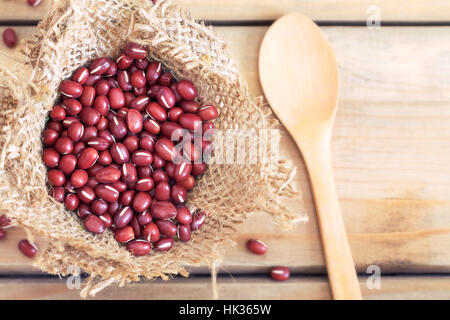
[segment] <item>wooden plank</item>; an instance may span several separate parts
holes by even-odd
[[[379,15],[382,21],[449,21],[450,2],[443,0],[417,0],[413,2],[406,0],[338,0],[281,0],[277,1],[271,0],[175,0],[174,2],[179,4],[190,10],[196,19],[218,21],[273,20],[287,13],[294,12],[301,12],[315,20],[326,21],[365,21],[374,14]],[[44,0],[42,4],[35,8],[28,6],[25,0],[5,0],[0,2],[0,20],[41,20],[48,11],[50,1]]]
[[[219,299],[233,300],[264,299],[270,300],[279,299],[331,299],[327,278],[323,277],[296,277],[284,282],[276,282],[269,279],[259,278],[248,278],[218,279],[217,290]],[[213,298],[211,282],[206,279],[177,279],[166,282],[158,280],[131,284],[121,288],[116,286],[109,287],[98,293],[94,299],[169,300],[173,299],[186,300],[196,299],[200,300]],[[377,289],[367,289],[367,278],[360,278],[360,285],[362,290],[363,298],[368,300],[381,299],[387,300],[398,299],[450,299],[450,277],[439,276],[435,277],[390,277],[386,276],[381,278],[381,287]],[[57,300],[68,299],[80,299],[79,290],[67,288],[67,279],[0,279],[0,299],[4,300],[21,299]]]
[[[450,201],[447,197],[450,193],[450,150],[448,142],[450,137],[450,84],[448,80],[450,43],[442,40],[450,37],[450,27],[413,27],[403,28],[387,27],[380,29],[325,27],[324,31],[334,46],[340,68],[341,86],[339,107],[333,139],[333,158],[337,187],[355,261],[359,272],[364,273],[369,265],[378,264],[383,272],[450,272],[450,254],[447,247],[450,242]],[[325,269],[308,180],[301,156],[288,136],[284,135],[282,142],[283,152],[298,165],[297,183],[303,192],[305,205],[311,220],[308,224],[295,226],[291,231],[283,231],[267,214],[259,213],[252,216],[242,225],[235,237],[238,246],[225,248],[225,259],[221,272],[267,272],[268,267],[278,264],[290,266],[296,272],[323,273]],[[215,29],[229,44],[227,49],[236,60],[244,78],[248,80],[251,93],[261,94],[257,71],[257,55],[260,42],[266,27],[221,27]],[[0,243],[0,272],[12,273],[30,270],[30,262],[16,251],[16,242],[23,236],[16,230],[6,242]],[[267,256],[261,257],[247,253],[244,242],[252,236],[267,242],[270,248]],[[17,29],[23,34],[31,32],[31,28]],[[199,268],[193,272],[206,272],[206,268]]]

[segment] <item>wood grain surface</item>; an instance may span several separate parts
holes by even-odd
[[[384,27],[378,30],[371,30],[364,27],[323,27],[324,31],[335,49],[340,70],[340,99],[332,145],[333,164],[338,192],[351,247],[358,271],[364,274],[369,264],[379,265],[383,273],[419,273],[450,272],[450,199],[450,139],[450,61],[448,57],[450,42],[442,40],[450,38],[450,27]],[[237,246],[225,248],[225,259],[221,273],[256,272],[264,273],[275,264],[289,265],[296,272],[324,274],[325,269],[308,179],[301,156],[286,133],[282,140],[282,150],[298,167],[297,183],[304,195],[304,200],[310,219],[309,224],[299,225],[288,231],[284,231],[265,213],[256,213],[247,220],[236,235]],[[229,43],[227,50],[236,61],[253,94],[260,95],[261,90],[258,79],[257,60],[259,45],[266,27],[218,27],[214,29]],[[30,261],[20,256],[16,249],[17,240],[24,236],[21,230],[9,232],[7,240],[0,242],[0,273],[30,272]],[[252,236],[267,242],[270,248],[265,257],[250,255],[245,248],[245,241]],[[20,36],[31,33],[32,27],[15,27]],[[193,271],[201,273],[208,270],[204,267]],[[11,51],[1,48],[0,55]],[[409,296],[406,290],[398,296]]]
[[[243,21],[274,20],[287,13],[297,11],[309,16],[314,20],[325,21],[353,21],[366,22],[371,16],[379,16],[382,22],[405,21],[428,22],[436,22],[449,21],[450,2],[443,0],[416,0],[412,3],[408,0],[284,0],[174,0],[174,3],[180,4],[189,9],[197,19],[216,21]],[[44,0],[40,6],[32,8],[23,0],[0,0],[0,20],[38,20],[44,17],[50,4],[50,0]]]
[[[323,277],[297,277],[285,282],[277,282],[262,278],[249,278],[219,279],[217,285],[219,299],[239,300],[258,299],[276,300],[281,299],[331,299],[327,278]],[[144,299],[155,300],[164,300],[177,299],[182,300],[201,299],[212,299],[212,286],[208,279],[181,279],[177,278],[167,283],[159,280],[142,282],[138,284],[131,284],[121,288],[115,286],[107,288],[96,295],[95,299],[140,300]],[[401,277],[383,276],[381,280],[379,289],[374,288],[368,289],[366,277],[359,278],[364,299],[370,300],[377,299],[447,299],[450,295],[450,277],[439,276],[433,277]],[[0,299],[41,299],[46,300],[79,299],[79,290],[67,288],[67,279],[27,279],[0,279]],[[73,279],[69,279],[70,285],[76,284]]]

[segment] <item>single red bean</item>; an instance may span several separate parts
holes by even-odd
[[[132,205],[132,202],[136,193],[136,191],[134,190],[126,190],[120,194],[119,201],[119,203],[123,206],[128,206]]]
[[[109,95],[108,95],[111,108],[114,109],[118,109],[124,106],[125,104],[125,97],[123,91],[119,88],[113,88],[109,91]]]
[[[89,147],[88,147],[81,152],[78,158],[78,167],[81,169],[87,169],[92,167],[95,163],[99,157],[98,151],[93,148]]]
[[[138,150],[134,152],[132,156],[132,161],[135,165],[140,166],[146,166],[151,164],[153,160],[153,156],[152,155],[149,151],[142,150]]]
[[[133,199],[133,209],[137,212],[142,212],[149,208],[152,202],[152,199],[150,195],[146,192],[137,192],[134,198]]]
[[[272,279],[279,281],[284,281],[289,279],[290,277],[290,272],[289,268],[280,266],[276,266],[278,267],[273,267],[270,271],[270,275]]]
[[[54,168],[58,166],[60,160],[60,156],[56,150],[52,148],[45,148],[43,152],[43,160],[46,166],[50,168]]]
[[[96,92],[95,88],[91,86],[84,86],[84,88],[83,93],[79,99],[80,102],[82,106],[87,107],[92,107],[95,98]]]
[[[217,118],[218,114],[218,110],[217,110],[216,106],[212,105],[208,105],[201,107],[198,112],[198,116],[204,121],[208,121]]]
[[[120,118],[115,116],[109,124],[109,129],[112,134],[115,138],[120,139],[124,138],[128,132],[126,124],[124,120]]]
[[[145,70],[148,66],[149,65],[149,61],[146,59],[136,59],[135,64],[137,68],[141,70]]]
[[[84,225],[87,230],[95,234],[100,234],[104,232],[105,230],[105,226],[100,218],[95,215],[91,214],[92,215],[88,215],[84,220]]]
[[[121,180],[126,183],[133,183],[137,181],[137,172],[135,166],[131,163],[127,162],[129,163],[123,163],[121,169]]]
[[[133,87],[137,88],[141,88],[145,86],[146,84],[146,76],[143,70],[138,70],[134,72],[131,77],[131,83]]]
[[[157,100],[158,100],[159,104],[168,109],[172,108],[175,104],[175,98],[174,94],[170,88],[166,87],[161,87],[156,96]]]
[[[153,201],[151,205],[150,210],[151,213],[153,218],[161,219],[165,220],[166,219],[176,218],[177,212],[176,208],[172,202],[166,201]]]
[[[143,226],[144,226],[151,222],[152,220],[152,218],[148,210],[145,210],[137,215],[138,223]]]
[[[96,199],[92,201],[91,206],[91,210],[96,214],[100,216],[106,212],[108,208],[108,203],[105,201],[101,199]]]
[[[188,178],[189,177],[192,170],[192,164],[182,161],[182,162],[178,164],[175,166],[173,178],[178,182],[182,181]]]
[[[102,75],[103,74],[108,70],[111,65],[112,61],[109,58],[105,57],[95,59],[90,65],[89,68],[90,74],[98,75]]]
[[[158,62],[154,61],[156,62],[151,62],[148,66],[146,72],[146,76],[147,80],[150,85],[155,84],[158,80],[161,74],[162,70],[162,66],[160,62]]]
[[[49,170],[47,175],[49,183],[53,186],[54,186],[58,187],[63,185],[65,182],[65,176],[63,172],[59,170],[55,169],[50,169],[52,170]]]
[[[147,56],[147,50],[145,46],[136,43],[130,42],[125,46],[124,52],[126,55],[134,59],[145,59]]]
[[[177,233],[177,226],[172,222],[168,220],[156,220],[155,223],[160,231],[160,233],[166,236],[171,237],[175,236]]]
[[[50,113],[50,117],[54,120],[56,121],[60,121],[64,120],[66,116],[66,112],[64,108],[60,105],[55,105],[52,109]]]
[[[173,79],[173,75],[169,72],[165,72],[159,77],[158,82],[160,85],[168,87],[172,82]]]
[[[177,212],[177,216],[176,217],[177,221],[181,224],[185,224],[187,225],[191,223],[192,221],[192,215],[188,208],[186,207],[187,206],[181,205],[176,208]]]
[[[56,122],[56,121],[51,120],[47,122],[47,127],[48,129],[52,129],[58,132],[61,132],[63,126],[62,125],[60,122]]]
[[[131,159],[130,158],[128,151],[124,144],[120,143],[116,143],[111,147],[110,151],[112,156],[114,160],[117,164],[122,164],[127,162]]]
[[[158,228],[154,222],[150,222],[144,226],[143,235],[146,240],[153,243],[159,240],[160,238],[160,232]]]
[[[146,95],[140,95],[136,97],[133,96],[133,100],[131,100],[129,106],[130,108],[138,110],[140,112],[141,112],[146,109],[146,108],[150,101],[150,98]]]
[[[51,190],[50,195],[57,201],[62,203],[64,200],[65,192],[63,187],[53,187]],[[1,223],[0,225],[1,227]]]
[[[80,122],[78,118],[73,117],[69,116],[70,117],[66,117],[62,122],[63,127],[66,128],[70,127],[71,124],[76,122]]]
[[[148,104],[146,108],[147,114],[149,115],[156,120],[160,122],[163,122],[167,120],[167,112],[159,103],[155,102],[152,102]]]
[[[128,69],[132,64],[134,59],[124,54],[121,54],[116,61],[118,68],[122,70]]]
[[[190,225],[191,227],[191,231],[195,231],[200,229],[204,223],[206,216],[205,212],[200,212],[193,215],[193,219]]]
[[[71,140],[67,137],[61,137],[56,141],[54,146],[56,151],[57,151],[61,154],[68,154],[72,152],[73,150],[73,144]]]
[[[33,258],[36,254],[38,250],[37,246],[27,240],[22,240],[18,243],[18,247],[21,252],[26,256],[30,258]]]
[[[178,83],[176,82],[173,83],[169,86],[172,91],[174,94],[176,103],[178,104],[179,103],[183,100],[183,98],[179,93],[177,87]]]
[[[150,191],[154,186],[154,182],[152,178],[144,178],[136,181],[136,183],[135,187],[137,191],[141,191],[143,192]]]
[[[136,216],[133,216],[133,217],[129,224],[132,228],[136,238],[139,238],[142,234],[143,229],[141,225],[139,223]]]
[[[204,163],[196,164],[195,162],[192,166],[192,170],[191,172],[192,176],[196,177],[202,174],[206,171],[207,165]]]
[[[82,95],[83,89],[82,85],[80,83],[70,80],[63,80],[60,86],[60,92],[65,96],[71,98],[78,98]]]
[[[146,178],[145,179],[151,178],[153,173],[153,170],[151,166],[139,166],[141,167],[137,167],[137,172],[138,178],[142,179]]]
[[[176,155],[176,151],[173,142],[165,138],[161,138],[156,142],[155,146],[155,150],[158,155],[159,156],[163,159],[169,161],[173,161]]]
[[[160,90],[161,90],[162,86],[161,86],[157,84],[152,84],[154,85],[150,85],[150,87],[147,93],[150,98],[155,99]]]
[[[64,203],[65,205],[68,210],[76,210],[78,207],[80,203],[80,201],[76,195],[77,194],[68,194],[65,198]]]
[[[111,87],[108,80],[104,79],[100,79],[96,84],[95,87],[97,97],[98,96],[104,96],[108,95],[109,91],[110,91]]]
[[[100,115],[105,116],[107,115],[110,108],[110,106],[109,99],[105,96],[97,96],[93,102],[93,106],[94,108]]]
[[[10,220],[8,219],[6,215],[2,215],[1,217],[0,215],[0,227],[5,227],[9,225],[10,224]]]
[[[61,159],[58,166],[59,169],[64,172],[64,174],[68,175],[75,170],[77,163],[77,158],[72,154],[66,154],[68,155],[64,155]]]
[[[88,181],[88,175],[87,171],[80,169],[76,169],[71,176],[70,181],[73,186],[78,189],[79,188],[83,187]]]
[[[264,243],[258,240],[254,239],[249,239],[246,244],[248,249],[255,254],[262,255],[264,255],[267,251],[267,245]]]
[[[103,214],[98,216],[100,220],[102,220],[103,223],[106,228],[107,228],[111,227],[113,221],[111,215],[107,213],[105,213]]]
[[[181,110],[182,109],[184,112],[189,113],[197,113],[200,107],[198,103],[194,101],[187,101],[185,100],[180,103]]]
[[[171,187],[171,195],[172,201],[176,204],[180,204],[184,203],[187,199],[188,196],[185,188],[178,184],[176,184]]]
[[[178,226],[177,233],[177,237],[181,240],[179,241],[185,242],[189,241],[191,238],[191,230],[190,225],[185,225],[181,224]]]
[[[122,228],[119,228],[115,233],[115,238],[118,242],[123,243],[125,243],[134,239],[135,235],[134,236],[134,232],[131,226],[126,226]]]
[[[179,124],[174,122],[169,121],[165,121],[161,126],[161,133],[167,138],[173,141],[178,141],[182,139],[185,131]]]
[[[154,147],[155,143],[154,143],[153,139],[146,137],[144,137],[139,140],[138,139],[139,147],[142,149],[146,151],[152,152],[154,151]],[[135,149],[134,151],[136,151]],[[154,159],[154,156],[153,157]],[[154,163],[154,160],[153,161]]]
[[[153,179],[155,183],[156,184],[157,184],[163,181],[169,182],[169,178],[166,172],[161,169],[158,169],[154,171],[153,175]]]
[[[99,163],[101,165],[106,166],[111,164],[112,162],[112,157],[109,151],[107,150],[103,151],[99,154],[98,164]]]
[[[118,182],[113,183],[111,186],[120,192],[123,192],[127,190],[127,184],[121,181],[116,181]]]
[[[90,74],[84,85],[87,86],[94,86],[96,82],[100,79],[101,79],[101,77],[103,76],[99,75]]]
[[[83,134],[81,138],[81,141],[85,143],[86,143],[92,138],[98,136],[98,129],[94,126],[85,126]]]
[[[191,81],[187,80],[182,80],[178,82],[177,89],[178,92],[184,99],[189,100],[193,100],[195,99],[197,95],[197,91],[195,87]]]
[[[109,120],[102,116],[100,120],[97,124],[96,127],[99,130],[97,131],[107,130],[105,129],[109,128]]]
[[[93,108],[87,107],[86,107],[80,112],[79,116],[81,121],[88,126],[93,126],[97,124],[100,120],[101,116],[99,112]]]
[[[176,166],[173,162],[170,162],[166,163],[166,164],[164,168],[166,171],[168,176],[173,179],[174,177],[175,170]]]
[[[202,119],[198,116],[194,114],[190,113],[186,113],[182,115],[181,115],[179,119],[179,124],[184,128],[191,131],[197,131],[201,129],[202,125]]]
[[[159,169],[164,167],[166,163],[166,161],[159,156],[155,153],[154,155],[153,153],[153,163],[152,165],[154,169]]]
[[[154,244],[154,247],[156,250],[161,252],[170,250],[173,246],[174,242],[173,238],[165,238],[161,239]]]
[[[111,132],[105,129],[106,130],[101,130],[98,132],[98,136],[106,139],[112,145],[116,142],[115,139],[111,133]]]
[[[82,123],[80,122],[74,122],[69,126],[68,131],[68,138],[75,142],[79,141],[83,135],[84,131],[84,127]]]
[[[116,75],[118,70],[118,66],[117,66],[116,62],[112,61],[110,66],[104,74],[105,77],[112,77]],[[115,87],[114,85],[113,87]]]
[[[82,85],[86,82],[89,76],[89,71],[88,69],[84,67],[80,67],[73,75],[71,79],[72,80],[77,82],[81,84]],[[86,88],[85,89],[86,91]]]
[[[3,32],[3,40],[6,46],[10,48],[14,48],[16,46],[17,42],[17,35],[13,28],[6,28]]]
[[[182,109],[177,107],[173,107],[175,108],[171,108],[168,113],[168,118],[170,121],[177,122],[179,121],[179,119],[183,113],[184,113]]]
[[[145,130],[150,133],[153,134],[159,134],[161,128],[159,124],[156,120],[152,119],[146,119],[143,124]]]
[[[68,98],[70,99],[66,99],[63,101],[63,105],[65,106],[67,114],[73,116],[78,114],[82,111],[82,107],[81,103],[77,100],[73,98]]]
[[[98,151],[102,151],[106,150],[110,147],[110,143],[106,138],[102,137],[93,137],[87,142],[87,146],[95,149]]]
[[[135,256],[144,256],[149,254],[151,250],[151,244],[146,241],[141,239],[138,239],[128,242],[126,246],[128,251],[129,251]]]
[[[48,147],[54,145],[59,136],[59,133],[56,131],[52,129],[45,129],[43,133],[43,141],[44,145]]]
[[[100,184],[95,187],[95,194],[100,198],[108,202],[114,202],[118,200],[119,196],[119,192],[111,186],[109,185],[104,184]]]
[[[88,216],[92,214],[92,212],[89,205],[85,203],[80,203],[77,210],[77,214],[81,219],[85,219]]]
[[[103,168],[98,171],[97,172],[95,176],[99,183],[113,183],[119,181],[121,174],[120,170],[117,169],[112,167],[105,167],[107,168]]]
[[[140,141],[138,137],[136,136],[127,136],[123,142],[129,153],[133,153],[135,151],[139,149],[139,145]]]
[[[170,198],[170,193],[171,189],[169,183],[165,181],[162,181],[158,183],[155,188],[155,192],[154,196],[156,200],[164,201],[168,201]]]
[[[126,119],[128,128],[129,131],[133,133],[139,133],[143,128],[143,120],[141,115],[140,112],[134,109],[129,109],[127,113]]]
[[[132,91],[133,87],[131,83],[131,77],[129,71],[124,70],[120,70],[117,75],[117,83],[120,89],[121,89],[126,92]]]
[[[117,211],[118,210],[120,206],[119,202],[110,202],[112,203],[108,203],[108,208],[107,212],[112,216],[114,216]]]
[[[178,184],[182,186],[188,191],[192,189],[195,185],[195,181],[194,177],[190,175],[185,180],[177,182]]]

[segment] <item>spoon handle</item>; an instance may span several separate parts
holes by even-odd
[[[340,208],[332,171],[330,149],[331,133],[326,132],[321,139],[316,139],[311,143],[306,143],[302,141],[301,149],[307,165],[312,186],[314,198],[320,230],[322,242],[332,294],[334,299],[340,300],[345,299],[362,299],[355,268],[350,249]]]

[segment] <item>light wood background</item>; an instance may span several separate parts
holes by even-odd
[[[214,30],[228,42],[228,52],[236,61],[253,94],[260,95],[262,91],[258,80],[257,57],[260,43],[270,21],[287,12],[296,11],[305,13],[326,26],[321,27],[335,48],[340,71],[340,98],[332,146],[333,162],[338,192],[364,299],[383,299],[450,298],[450,40],[450,2],[437,0],[419,1],[342,1],[320,0],[313,1],[269,0],[183,0],[183,4],[199,19],[206,19],[217,25]],[[298,165],[297,183],[304,195],[304,202],[310,218],[310,222],[285,232],[264,213],[256,213],[243,224],[235,238],[238,246],[223,248],[225,258],[219,281],[219,297],[233,299],[328,299],[330,295],[307,174],[301,156],[286,133],[282,140],[283,153]],[[24,237],[23,230],[10,230],[7,239],[0,242],[0,299],[27,298],[78,298],[78,291],[66,289],[65,281],[42,275],[30,266],[30,261],[16,250],[18,240]],[[110,288],[99,294],[99,298],[118,298],[129,297],[155,299],[153,288],[157,286],[162,298],[190,299],[188,287],[202,295],[198,298],[211,298],[209,277],[195,277],[188,279],[178,279],[165,283],[160,281],[139,283],[127,288]],[[33,32],[33,22],[45,16],[48,1],[33,9],[28,7],[25,0],[0,0],[0,31],[12,24],[21,38]],[[267,280],[267,270],[274,265],[288,265],[293,273],[292,279],[284,284]],[[248,254],[244,244],[251,236],[269,243],[269,253],[263,257]],[[371,30],[365,26],[369,6],[378,5],[383,23],[393,25]],[[366,285],[367,266],[378,265],[382,271],[381,289],[369,290]],[[208,274],[208,268],[203,267],[192,270],[193,274]],[[0,57],[12,52],[1,44]]]

